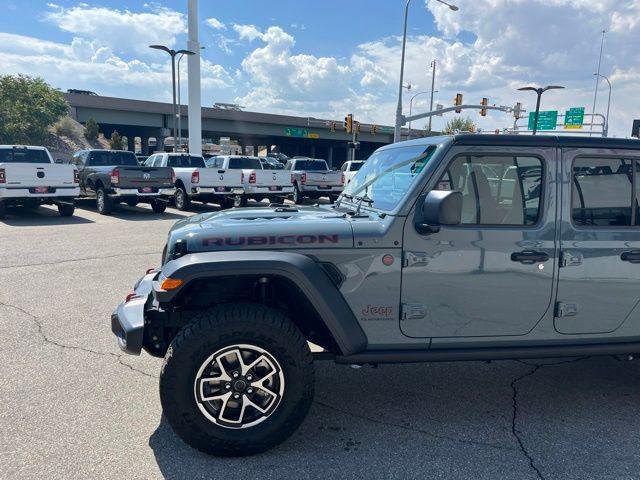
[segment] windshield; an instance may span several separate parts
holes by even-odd
[[[377,209],[388,211],[395,209],[400,201],[404,198],[409,189],[432,157],[437,147],[433,145],[427,146],[422,145],[388,149],[373,154],[363,165],[354,178],[345,188],[343,194],[346,198],[355,197],[352,201],[356,202],[363,197],[366,201],[365,205],[370,205]]]
[[[257,157],[230,157],[228,167],[230,169],[261,169],[262,167],[260,162]]]
[[[168,166],[172,167],[183,168],[187,168],[191,167],[198,168],[205,168],[205,163],[203,157],[198,156],[186,155],[170,155],[168,158]]]
[[[45,164],[51,163],[48,155],[45,150],[23,149],[0,149],[0,163],[30,163]]]
[[[132,152],[114,151],[95,151],[90,154],[89,166],[139,166],[135,156]]]
[[[324,171],[328,170],[328,166],[324,160],[295,160],[295,170],[312,171]]]

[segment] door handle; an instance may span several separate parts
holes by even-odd
[[[515,262],[519,262],[525,264],[532,264],[537,263],[544,262],[548,261],[550,257],[547,253],[530,250],[526,250],[521,252],[515,252],[511,254],[511,260]]]
[[[621,259],[622,261],[626,261],[632,263],[640,263],[640,251],[638,250],[633,250],[635,251],[631,251],[623,252],[621,255]]]

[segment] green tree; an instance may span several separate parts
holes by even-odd
[[[443,133],[448,134],[452,134],[457,131],[462,132],[473,132],[476,130],[476,126],[474,122],[469,117],[465,118],[457,117],[456,118],[449,120],[443,129]]]
[[[6,75],[0,77],[0,144],[43,144],[47,136],[49,127],[55,123],[68,112],[69,106],[61,92],[51,87],[41,78],[35,78],[24,75]]]
[[[114,130],[111,135],[110,140],[110,148],[113,150],[121,150],[123,149],[123,145],[122,138],[119,133],[115,130]]]
[[[99,126],[97,122],[92,118],[90,118],[86,121],[85,126],[84,134],[88,141],[96,141],[98,137],[99,133]]]

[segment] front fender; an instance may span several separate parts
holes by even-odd
[[[163,267],[161,275],[153,282],[153,293],[158,302],[168,304],[192,281],[197,279],[227,276],[260,275],[278,276],[288,279],[300,289],[316,310],[344,356],[362,351],[367,347],[367,338],[344,298],[327,274],[315,261],[304,255],[296,253],[265,251],[235,251],[233,252],[218,252],[192,253],[166,263]],[[168,277],[183,280],[181,287],[170,291],[162,290],[160,286],[163,279]]]

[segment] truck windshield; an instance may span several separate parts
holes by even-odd
[[[257,157],[230,157],[228,168],[231,169],[262,169],[261,163]]]
[[[205,163],[203,157],[198,156],[186,155],[170,155],[168,158],[168,167],[189,168],[189,167],[196,168],[205,168]]]
[[[365,206],[371,206],[379,210],[392,211],[405,196],[417,177],[418,177],[432,157],[437,148],[435,145],[426,146],[422,145],[393,148],[375,153],[364,163],[359,172],[344,189],[343,195],[357,204],[361,199]]]
[[[45,150],[25,149],[15,149],[0,149],[0,163],[25,163],[46,164],[51,163],[48,155]]]
[[[324,160],[296,160],[295,165],[295,170],[312,171],[328,171],[328,166]]]
[[[139,166],[136,157],[133,152],[109,151],[95,151],[90,154],[89,165],[94,166]]]

